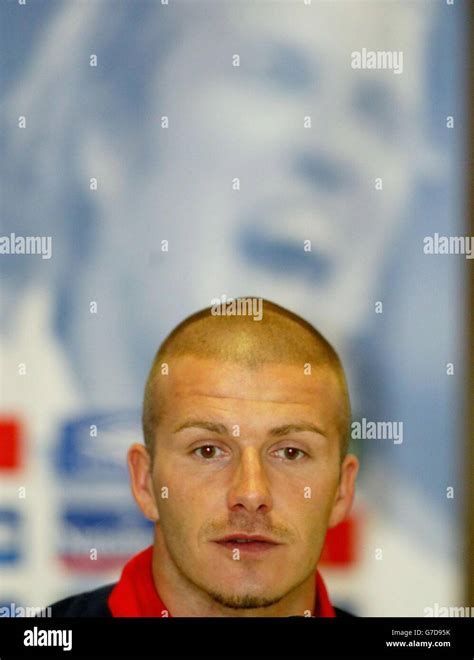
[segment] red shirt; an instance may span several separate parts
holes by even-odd
[[[160,597],[154,583],[152,571],[152,563],[153,545],[133,557],[125,564],[120,579],[113,589],[108,599],[108,605],[113,617],[172,617]],[[326,588],[320,573],[316,571],[315,575],[316,585],[316,594],[315,617],[336,617],[335,611],[329,599]]]

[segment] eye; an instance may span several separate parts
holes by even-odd
[[[203,445],[203,446],[196,448],[192,453],[197,455],[201,458],[206,459],[212,459],[217,457],[217,451],[223,451],[219,447],[212,445]],[[196,453],[202,451],[202,454],[198,454]]]
[[[274,453],[284,452],[283,458],[287,460],[293,461],[300,460],[305,456],[307,456],[306,452],[300,449],[293,447],[289,446],[278,450]]]
[[[311,81],[311,74],[309,64],[303,55],[292,48],[282,45],[273,48],[265,72],[268,79],[274,83],[286,88],[295,90],[307,88]]]
[[[244,69],[251,75],[277,89],[296,92],[307,90],[313,80],[315,71],[311,66],[306,55],[293,47],[282,43],[273,43],[269,44],[260,44],[252,49],[251,54],[243,64]]]

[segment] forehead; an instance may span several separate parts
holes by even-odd
[[[205,408],[213,409],[218,408],[222,411],[237,412],[243,416],[254,413],[257,408],[263,415],[267,411],[272,414],[309,411],[322,412],[330,416],[334,413],[334,408],[339,407],[341,395],[336,376],[329,368],[313,366],[310,375],[305,375],[304,365],[276,364],[265,364],[255,370],[235,363],[186,356],[169,361],[169,375],[162,377],[160,391],[165,398],[165,408],[169,412],[195,411]]]
[[[239,77],[229,64],[233,53],[240,54],[240,70],[242,75],[247,71],[267,75],[280,62],[302,76],[316,93],[324,92],[344,95],[346,90],[364,83],[367,78],[379,80],[395,94],[399,102],[416,103],[419,99],[417,81],[422,72],[424,61],[422,51],[425,42],[423,35],[429,23],[430,5],[420,0],[422,8],[415,3],[404,5],[399,2],[382,2],[367,0],[356,2],[352,0],[315,1],[310,5],[298,2],[209,2],[199,3],[200,10],[191,22],[183,16],[183,38],[178,40],[172,58],[172,66],[168,67],[171,89],[176,90],[181,84],[201,91],[204,79],[213,89],[220,84],[239,86]],[[363,49],[403,51],[406,64],[403,77],[383,70],[357,71],[351,70],[351,53]],[[163,71],[160,71],[159,89],[163,88]]]
[[[430,14],[430,1],[424,0],[405,5],[401,2],[381,2],[377,0],[365,0],[358,2],[351,0],[315,0],[308,6],[300,0],[243,1],[221,3],[213,1],[199,4],[203,10],[196,14],[196,20],[191,28],[192,33],[207,31],[213,34],[213,43],[226,45],[232,49],[235,44],[244,44],[252,40],[259,41],[291,42],[305,48],[307,52],[319,55],[326,54],[329,59],[337,58],[339,52],[347,52],[365,46],[370,49],[407,49],[416,45]]]
[[[256,33],[261,37],[282,40],[297,38],[298,42],[312,51],[319,50],[321,44],[331,43],[333,53],[343,39],[345,44],[355,43],[365,36],[379,39],[380,21],[387,12],[386,6],[382,9],[375,4],[366,1],[367,11],[361,11],[361,3],[339,1],[333,2],[315,2],[309,6],[301,2],[288,2],[230,3],[220,15],[224,21],[233,24],[236,34],[245,35],[252,35]],[[338,38],[335,43],[334,36],[336,31]]]

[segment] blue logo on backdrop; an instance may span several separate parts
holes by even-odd
[[[0,509],[0,564],[9,564],[17,562],[21,559],[21,547],[20,530],[21,520],[20,513],[13,509]]]
[[[142,438],[142,433],[139,413],[135,411],[119,411],[112,413],[104,413],[92,414],[68,421],[64,426],[59,443],[56,459],[56,466],[59,476],[64,477],[90,481],[118,480],[128,483],[128,474],[126,464],[126,455],[128,447],[134,442],[140,442]]]
[[[61,545],[59,551],[61,559],[70,569],[89,572],[94,571],[111,569],[122,565],[132,555],[150,545],[153,538],[153,523],[149,521],[139,512],[129,508],[122,510],[110,508],[73,505],[63,509],[60,520],[60,531]]]
[[[21,603],[18,603],[18,600],[13,597],[10,601],[0,601],[0,618],[10,618],[18,616],[16,612],[17,608],[21,608],[22,607]]]
[[[126,458],[127,450],[132,443],[141,441],[142,433],[139,414],[135,411],[117,411],[110,413],[98,413],[85,415],[68,421],[64,424],[57,449],[56,467],[60,482],[58,495],[60,501],[58,554],[62,562],[73,572],[80,574],[113,570],[122,566],[129,557],[151,544],[153,537],[153,526],[134,505],[130,490]]]

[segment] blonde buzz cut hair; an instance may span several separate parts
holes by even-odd
[[[351,408],[348,387],[342,363],[336,351],[320,332],[298,315],[268,300],[261,299],[263,307],[262,319],[257,321],[250,316],[217,316],[212,314],[212,307],[205,308],[189,316],[175,327],[158,348],[146,381],[142,413],[142,425],[145,445],[153,459],[156,431],[160,420],[161,404],[157,384],[161,380],[162,366],[170,360],[184,356],[189,356],[226,362],[233,362],[250,369],[256,369],[265,364],[301,365],[302,370],[308,362],[315,369],[328,368],[336,375],[341,393],[337,424],[340,437],[340,455],[342,461],[348,450],[350,436]]]

